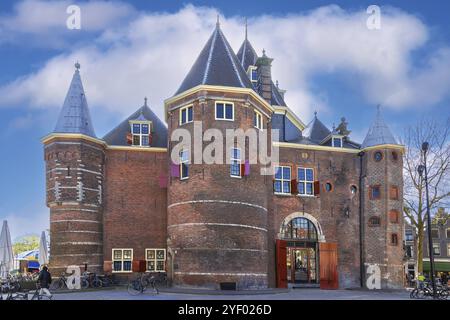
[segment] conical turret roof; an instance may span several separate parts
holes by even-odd
[[[96,137],[90,115],[79,71],[80,67],[79,63],[74,64],[76,68],[71,82],[55,128],[54,133],[78,133],[87,135],[92,137]]]
[[[213,33],[202,50],[196,61],[175,94],[176,95],[199,85],[210,85],[247,88],[252,88],[252,85],[241,64],[222,32],[218,22]]]
[[[361,146],[363,148],[379,145],[388,144],[398,144],[388,127],[384,121],[381,114],[380,107],[377,107],[377,113],[375,119],[366,136]]]

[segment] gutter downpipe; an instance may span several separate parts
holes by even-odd
[[[360,284],[361,288],[364,288],[365,272],[365,267],[364,246],[364,211],[363,202],[364,198],[363,185],[363,180],[366,175],[363,175],[363,159],[365,152],[361,151],[358,155],[360,158],[360,164],[359,187],[359,225],[360,247]]]

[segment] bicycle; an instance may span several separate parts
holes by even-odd
[[[66,279],[65,273],[62,273],[59,279],[55,281],[52,281],[51,286],[50,284],[50,289],[53,290],[57,290],[65,288],[67,289],[67,277]]]
[[[102,276],[98,276],[98,277],[101,282],[101,286],[104,287],[108,287],[116,284],[115,280],[113,275],[109,274],[106,274]]]
[[[423,299],[427,297],[433,297],[433,290],[431,285],[429,282],[425,282],[423,286],[421,287],[417,287],[411,291],[410,296],[410,298]],[[437,299],[446,300],[448,299],[449,293],[448,287],[438,284],[436,284],[436,297]]]
[[[159,291],[156,284],[156,276],[151,274],[146,274],[144,273],[139,275],[136,279],[130,281],[127,287],[127,290],[130,295],[134,295],[141,294],[146,291],[148,286],[151,286],[155,294],[159,294]]]

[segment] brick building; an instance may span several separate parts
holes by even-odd
[[[403,147],[397,143],[384,122],[379,110],[363,144],[352,142],[345,118],[330,130],[316,116],[307,125],[285,104],[283,90],[271,79],[272,60],[264,52],[259,57],[247,37],[236,55],[218,25],[174,96],[165,101],[165,125],[152,111],[147,103],[102,138],[96,137],[89,114],[78,63],[55,130],[43,139],[46,165],[47,203],[50,209],[51,254],[49,267],[57,274],[70,265],[79,265],[98,272],[114,272],[124,277],[138,271],[166,272],[174,285],[219,288],[221,283],[233,283],[240,289],[295,286],[304,284],[326,288],[364,287],[373,275],[380,275],[381,288],[403,287],[402,157]],[[224,151],[225,164],[208,164],[192,160],[192,150],[185,148],[178,153],[180,164],[170,159],[176,143],[168,138],[180,127],[195,135],[196,124],[201,124],[200,133],[214,127],[225,135],[227,129],[256,129],[269,135],[267,147],[279,147],[279,161],[271,164],[275,173],[270,176],[261,174],[262,164],[248,162],[249,141]],[[210,142],[192,139],[191,145],[206,148]]]

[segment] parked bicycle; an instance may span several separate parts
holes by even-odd
[[[40,286],[38,282],[36,285],[36,289],[33,295],[32,296],[31,300],[53,300],[53,297],[50,293],[50,295],[43,293],[45,294],[43,294]]]
[[[410,298],[420,299],[424,299],[428,297],[433,297],[433,290],[432,286],[430,282],[424,282],[421,287],[420,285],[411,291],[410,296]],[[449,295],[449,290],[447,285],[443,285],[438,283],[436,283],[436,298],[439,299],[443,300],[447,300]]]
[[[60,277],[56,280],[53,280],[50,286],[51,291],[52,290],[67,289],[67,279],[65,273],[62,273]]]
[[[158,286],[161,282],[160,283],[161,276],[150,273],[141,273],[137,278],[132,280],[128,283],[127,290],[129,294],[134,295],[140,294],[145,292],[149,287],[152,289],[154,294],[159,294],[159,291]]]

